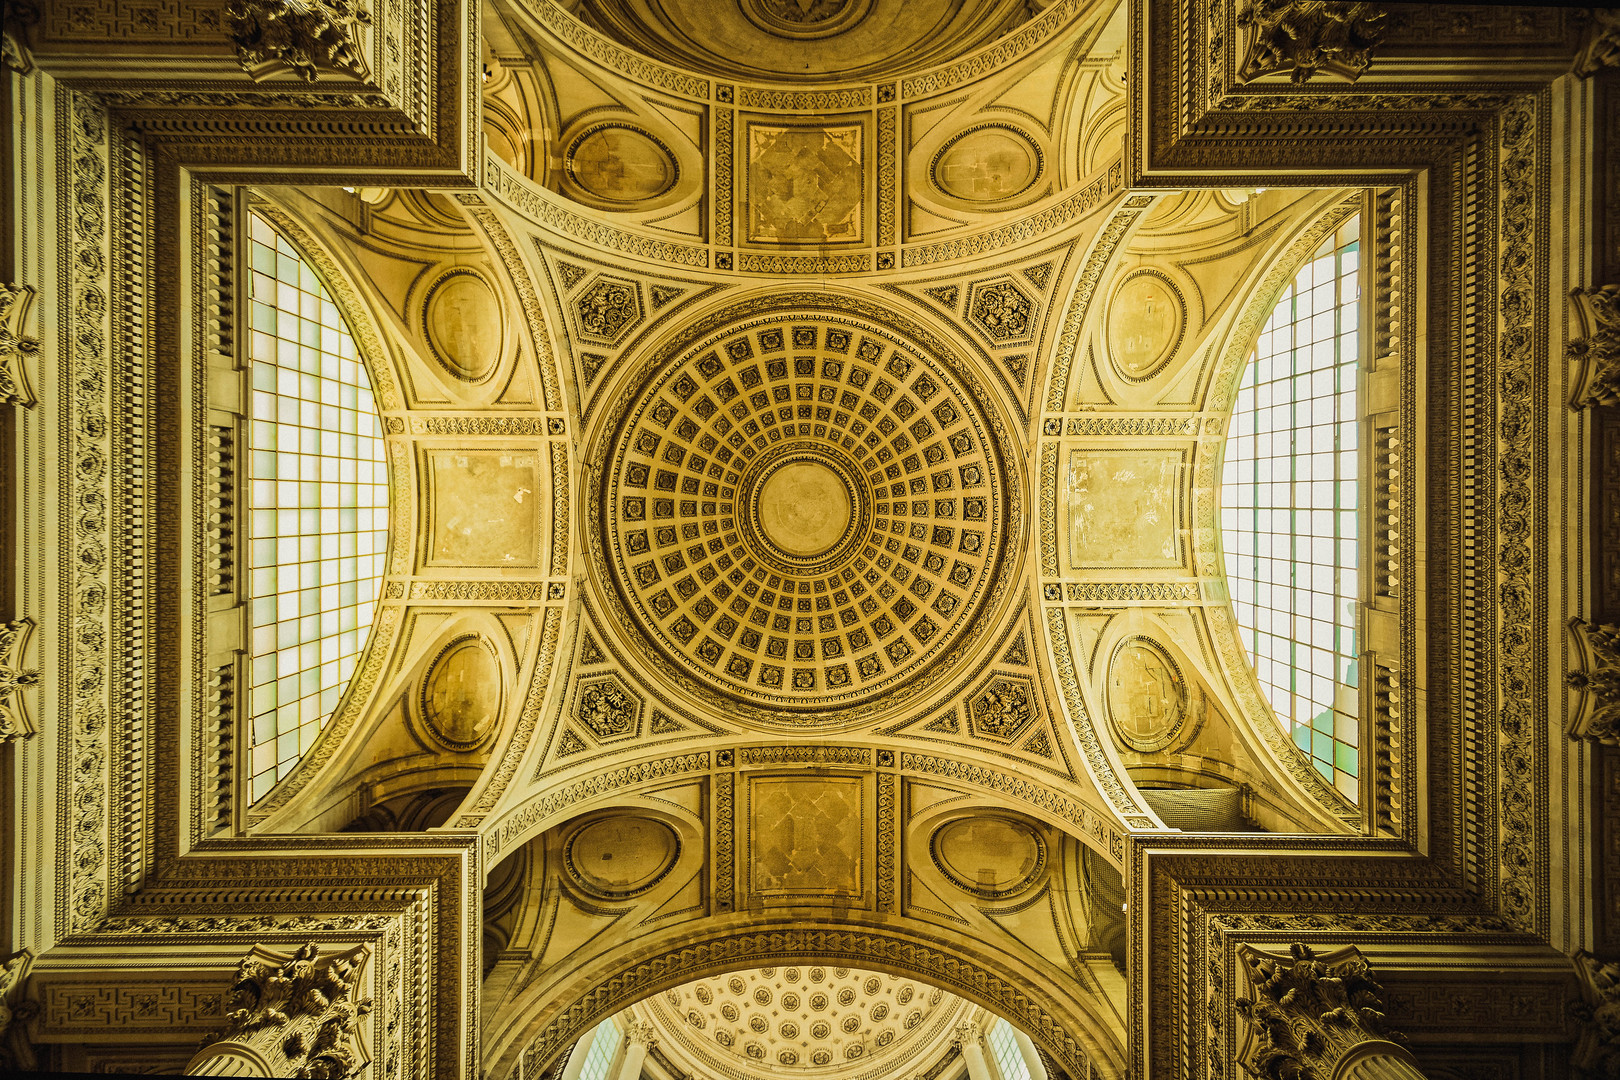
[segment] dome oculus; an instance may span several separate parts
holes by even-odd
[[[937,359],[890,330],[840,315],[796,311],[763,317],[704,337],[663,366],[627,409],[603,472],[602,537],[615,595],[657,653],[713,691],[774,710],[818,710],[853,705],[893,689],[939,657],[962,633],[998,582],[991,572],[1005,544],[1001,484],[992,432],[977,402]]]

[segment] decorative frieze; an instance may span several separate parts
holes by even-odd
[[[24,655],[34,625],[31,619],[25,619],[0,625],[0,745],[13,738],[24,738],[34,733],[35,729],[28,715],[22,694],[24,690],[38,684],[40,674],[37,668],[24,668]]]
[[[1566,684],[1577,692],[1579,699],[1569,730],[1571,739],[1588,739],[1603,745],[1620,746],[1620,625],[1594,625],[1575,618],[1570,624],[1576,656],[1575,668],[1566,675]]]
[[[0,404],[32,406],[36,399],[30,388],[26,365],[38,353],[39,345],[37,338],[24,334],[23,328],[34,297],[33,287],[0,282]]]
[[[357,1022],[371,1011],[372,1001],[350,997],[371,949],[367,946],[321,961],[318,945],[309,942],[288,955],[257,946],[240,962],[227,1005],[226,1026],[208,1039],[185,1070],[191,1075],[235,1075],[251,1069],[261,1075],[339,1080],[356,1075],[370,1060],[357,1033]]]
[[[1341,1075],[1340,1066],[1377,1056],[1410,1065],[1416,1063],[1402,1046],[1405,1037],[1384,1027],[1383,989],[1372,977],[1370,967],[1354,946],[1347,946],[1319,959],[1309,946],[1296,942],[1287,958],[1272,956],[1248,946],[1240,946],[1237,954],[1248,970],[1255,997],[1236,999],[1238,1013],[1255,1026],[1255,1046],[1243,1064],[1251,1075],[1276,1080],[1324,1080]]]
[[[1290,71],[1293,83],[1303,83],[1322,71],[1354,82],[1370,64],[1374,50],[1383,42],[1386,12],[1371,4],[1306,0],[1256,0],[1238,15],[1239,25],[1247,27],[1251,36],[1239,77],[1246,82],[1275,72]]]
[[[1571,291],[1571,299],[1582,330],[1582,335],[1569,341],[1566,355],[1577,365],[1572,375],[1571,408],[1579,409],[1602,405],[1620,404],[1620,286],[1609,285],[1597,288],[1578,288]]]
[[[243,70],[256,81],[283,71],[291,71],[308,82],[316,81],[322,68],[365,80],[370,74],[358,36],[358,27],[371,24],[371,12],[359,0],[233,0],[226,9],[227,27]]]

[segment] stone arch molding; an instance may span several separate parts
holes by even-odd
[[[795,963],[843,964],[928,981],[1010,1020],[1072,1075],[1111,1080],[1124,1077],[1124,1047],[1102,1019],[1113,1007],[1073,979],[1038,971],[982,944],[972,946],[908,919],[797,920],[789,926],[774,918],[721,916],[640,936],[634,943],[577,960],[545,980],[533,982],[507,1012],[514,1020],[487,1034],[488,1076],[499,1078],[538,1074],[548,1063],[601,1020],[637,1002],[695,979],[761,965]]]

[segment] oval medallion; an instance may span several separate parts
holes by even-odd
[[[935,156],[933,171],[935,185],[947,195],[968,202],[993,203],[1014,197],[1028,190],[1039,178],[1043,170],[1043,155],[1032,140],[1016,129],[1002,125],[988,125],[971,129],[953,138]]]
[[[504,333],[504,311],[494,291],[481,275],[469,270],[452,270],[440,277],[430,290],[424,303],[424,333],[435,357],[452,375],[469,382],[479,382],[489,377],[499,363]]]
[[[1045,843],[1033,827],[1019,821],[990,814],[953,820],[934,833],[931,848],[936,866],[956,885],[972,895],[987,899],[1003,898],[1024,891],[1042,874],[1046,858]]]
[[[647,132],[626,125],[610,124],[592,128],[575,139],[568,149],[565,160],[567,174],[582,191],[605,203],[630,204],[654,198],[668,192],[678,178],[678,167],[672,154]]]
[[[423,681],[421,700],[422,717],[430,735],[449,749],[460,751],[471,750],[483,742],[498,721],[503,689],[503,680],[498,660],[489,644],[478,636],[466,636],[452,641],[436,658]]]
[[[575,882],[587,891],[601,898],[622,899],[638,895],[651,889],[673,865],[679,853],[679,842],[674,830],[662,822],[634,815],[616,815],[595,820],[574,832],[565,844],[564,861]]]
[[[1157,643],[1145,637],[1136,636],[1124,640],[1115,650],[1108,671],[1108,714],[1117,737],[1126,746],[1140,752],[1152,752],[1163,748],[1173,741],[1183,725],[1187,712],[1187,694],[1185,684],[1176,665]]]
[[[1115,293],[1109,307],[1107,322],[1107,337],[1109,352],[1118,371],[1129,380],[1139,381],[1151,378],[1169,361],[1180,342],[1185,322],[1185,308],[1181,297],[1166,279],[1154,272],[1139,272],[1129,276]]]

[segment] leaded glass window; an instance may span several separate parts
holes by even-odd
[[[578,1074],[578,1080],[604,1080],[618,1050],[619,1030],[614,1019],[610,1018],[601,1022],[595,1029],[586,1050],[582,1067]]]
[[[1360,736],[1358,713],[1358,416],[1360,215],[1353,215],[1321,244],[1282,295],[1257,340],[1242,377],[1225,450],[1221,519],[1225,564],[1235,619],[1264,693],[1281,724],[1318,772],[1351,801],[1358,801]]]
[[[294,767],[336,709],[369,636],[384,567],[389,520],[384,442],[368,374],[337,306],[307,260],[263,216],[249,214],[251,409],[248,434],[248,575],[250,651],[250,802],[259,800]]]
[[[992,1057],[1001,1080],[1031,1080],[1031,1073],[1013,1029],[1005,1019],[998,1018],[989,1033],[988,1041]]]

